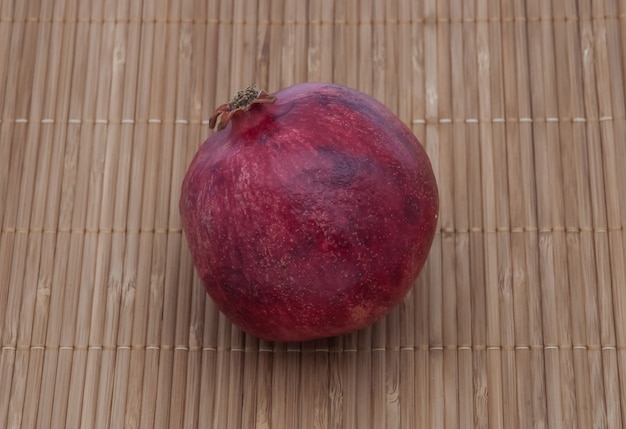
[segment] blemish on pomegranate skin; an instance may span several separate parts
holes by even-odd
[[[420,220],[421,213],[420,204],[421,204],[417,197],[413,195],[409,195],[404,202],[404,214],[405,218],[409,223],[413,224],[417,224]]]
[[[324,107],[328,107],[329,104],[331,104],[332,100],[327,94],[321,93],[316,95],[317,100],[320,104],[320,105]]]

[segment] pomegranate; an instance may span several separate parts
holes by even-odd
[[[408,292],[425,262],[435,233],[438,214],[438,189],[427,154],[410,130],[381,103],[358,91],[333,84],[308,83],[291,86],[272,95],[250,88],[239,92],[231,102],[217,109],[209,124],[219,129],[199,149],[190,165],[183,183],[180,204],[181,221],[196,269],[208,293],[222,312],[241,329],[260,338],[273,341],[302,341],[348,333],[368,326],[387,314]]]

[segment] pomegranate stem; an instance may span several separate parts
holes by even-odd
[[[217,131],[223,130],[236,112],[249,110],[252,105],[262,103],[273,103],[276,101],[276,97],[269,94],[266,91],[257,89],[253,86],[249,86],[244,89],[236,93],[230,102],[219,106],[214,112],[209,121],[209,126],[212,130],[217,124]]]

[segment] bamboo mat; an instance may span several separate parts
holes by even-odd
[[[297,1],[115,0],[0,0],[0,427],[7,428],[391,428],[618,428],[626,424],[626,103],[626,0],[321,0]],[[302,81],[331,81],[356,88],[381,100],[410,126],[429,152],[438,180],[441,198],[440,226],[427,264],[411,293],[386,319],[356,334],[301,344],[272,344],[242,334],[215,310],[195,275],[178,220],[178,198],[182,177],[195,150],[210,133],[207,123],[213,109],[249,83],[271,91]]]

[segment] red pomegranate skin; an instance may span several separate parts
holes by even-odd
[[[434,174],[426,152],[408,128],[382,104],[363,93],[334,84],[308,83],[295,85],[275,93],[276,103],[256,104],[234,114],[224,129],[213,134],[199,149],[189,168],[183,183],[180,204],[181,221],[196,269],[208,293],[220,310],[241,329],[263,339],[273,341],[302,341],[348,333],[368,326],[387,314],[409,291],[425,262],[436,230],[438,211],[438,192]]]

